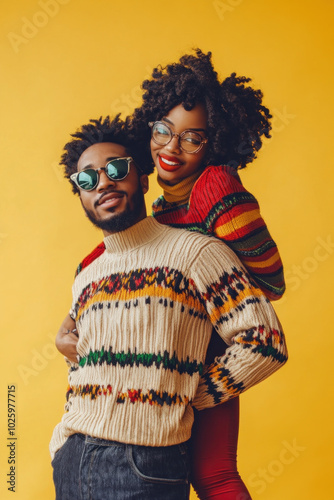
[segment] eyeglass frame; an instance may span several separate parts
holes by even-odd
[[[208,143],[208,139],[207,137],[203,139],[201,135],[197,132],[190,129],[186,129],[181,133],[180,134],[172,131],[172,129],[164,122],[158,120],[158,121],[153,122],[149,122],[148,125],[151,129],[151,137],[153,141],[157,144],[161,146],[165,146],[169,144],[173,139],[175,137],[177,137],[179,146],[182,151],[188,154],[195,154],[199,152],[202,148],[204,144]],[[201,138],[201,142],[198,148],[194,151],[187,151],[182,147],[181,142],[182,136],[188,132],[190,132],[197,135]],[[165,126],[170,132],[171,136],[170,140],[166,143],[164,144],[159,143],[154,139],[153,134],[153,128],[155,124],[161,124]]]
[[[104,171],[109,180],[116,182],[123,180],[129,175],[130,171],[130,166],[131,162],[135,163],[132,157],[118,157],[111,160],[109,160],[104,167],[96,168],[98,169],[90,168],[84,169],[78,172],[76,172],[70,175],[70,180],[75,183],[76,186],[80,189],[84,191],[93,191],[98,185],[100,181],[100,175],[99,173],[101,170]],[[125,176],[119,179],[114,179],[110,177],[108,175],[106,170],[107,166],[115,160],[127,160],[127,172]],[[96,185],[93,188],[89,189],[85,189],[81,187],[78,183],[77,178],[79,174],[84,172],[87,170],[92,170],[96,171],[98,176]],[[137,169],[142,173],[142,170],[135,164]]]

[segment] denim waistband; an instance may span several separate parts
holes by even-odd
[[[138,446],[138,448],[143,447],[147,447],[143,445],[137,445],[133,443],[125,443],[112,440],[107,440],[105,439],[79,433],[76,433],[75,436],[77,436],[81,439],[87,443],[94,444],[101,446],[113,446],[126,447],[127,445]],[[161,446],[164,448],[168,448],[173,449],[173,447],[177,447],[186,448],[189,444],[189,440],[184,442],[173,445],[167,446]]]

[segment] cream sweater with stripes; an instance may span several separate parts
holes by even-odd
[[[67,400],[63,419],[55,428],[50,445],[51,456],[59,449],[70,435],[77,432],[120,442],[151,446],[165,446],[180,443],[189,439],[193,420],[192,406],[202,409],[227,401],[264,379],[279,368],[287,359],[285,340],[278,320],[270,303],[248,275],[233,252],[223,243],[217,239],[161,225],[150,216],[133,227],[105,238],[105,250],[77,275],[73,287],[73,303],[71,313],[77,324],[79,338],[77,349],[81,360],[70,367]],[[213,325],[229,346],[224,355],[216,359],[214,364],[204,368],[204,360]]]

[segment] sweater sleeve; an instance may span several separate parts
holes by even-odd
[[[196,409],[201,410],[227,401],[265,379],[281,367],[287,361],[287,350],[284,335],[279,321],[271,304],[242,266],[232,251],[220,242],[211,240],[209,245],[204,249],[196,263],[196,273],[195,283],[200,292],[207,313],[213,326],[226,343],[228,347],[223,355],[215,358],[214,363],[205,367],[193,404]]]
[[[260,213],[259,205],[255,197],[244,188],[238,176],[228,167],[209,167],[202,182],[206,203],[209,199],[212,207],[211,214],[209,232],[226,243],[237,255],[262,290],[270,300],[277,300],[284,294],[285,286],[282,262],[277,248]]]

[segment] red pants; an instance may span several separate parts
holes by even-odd
[[[239,421],[239,398],[235,398],[225,403],[199,412],[195,410],[195,420],[192,432],[192,484],[200,500],[251,500],[251,497],[237,470],[237,448]]]
[[[234,398],[227,402],[209,409],[195,412],[195,419],[192,431],[192,484],[200,500],[251,500],[251,497],[237,470],[237,448],[239,424],[239,398]],[[214,329],[207,351],[206,363],[210,364],[217,355],[222,355],[227,347]]]

